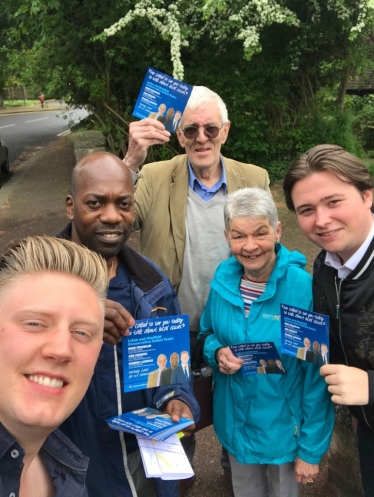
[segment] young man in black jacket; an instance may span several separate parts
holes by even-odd
[[[374,473],[371,468],[374,456],[374,237],[372,179],[365,165],[357,158],[340,147],[333,145],[319,145],[310,150],[295,161],[286,174],[283,186],[288,208],[296,213],[300,228],[310,240],[323,249],[314,262],[313,282],[315,310],[330,316],[330,364],[322,366],[321,373],[325,378],[334,403],[348,405],[352,414],[358,421],[357,433],[363,486],[367,497],[374,497]]]

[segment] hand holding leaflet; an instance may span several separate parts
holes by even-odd
[[[337,365],[325,365],[321,367],[320,374],[325,377],[325,380],[328,385],[328,391],[332,394],[331,401],[340,405],[367,405],[369,402],[369,379],[367,371],[353,367],[349,367],[344,365]]]
[[[164,440],[174,434],[185,429],[187,427],[194,424],[193,420],[186,418],[182,418],[177,422],[173,422],[170,415],[151,408],[145,408],[130,412],[110,418],[106,420],[110,427],[115,430],[126,432],[157,440]]]

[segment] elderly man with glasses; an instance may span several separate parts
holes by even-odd
[[[210,282],[219,263],[230,256],[230,251],[224,236],[224,222],[223,211],[226,195],[241,188],[258,187],[269,191],[269,176],[263,168],[222,157],[221,146],[227,141],[230,125],[226,105],[218,94],[203,86],[194,86],[176,132],[180,144],[185,150],[186,154],[179,155],[170,160],[147,164],[138,172],[146,157],[148,148],[153,145],[161,145],[169,142],[170,134],[162,123],[150,118],[130,123],[129,146],[124,162],[131,171],[136,184],[135,199],[136,219],[134,225],[134,230],[140,230],[140,251],[159,266],[169,278],[177,292],[182,312],[189,315],[191,347],[193,352],[197,339],[200,318],[209,293]],[[194,436],[184,442],[184,449],[192,462],[194,449]],[[221,463],[227,478],[231,477],[229,459],[223,454]]]
[[[209,292],[209,284],[219,263],[230,255],[224,235],[223,208],[226,194],[243,187],[258,187],[269,191],[269,180],[267,172],[262,168],[223,157],[221,153],[221,146],[227,141],[230,125],[226,106],[219,95],[205,87],[195,85],[179,124],[177,134],[180,144],[187,152],[170,160],[147,164],[138,172],[138,168],[146,158],[148,148],[153,145],[167,143],[171,137],[163,124],[147,118],[130,124],[129,147],[124,161],[133,174],[133,179],[136,183],[136,218],[134,229],[140,229],[140,251],[158,265],[166,274],[177,291],[182,311],[190,316],[191,344],[193,348],[199,329],[199,320]]]

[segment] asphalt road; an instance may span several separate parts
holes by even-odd
[[[47,143],[55,140],[57,136],[69,130],[72,125],[77,123],[89,114],[82,108],[81,110],[44,111],[6,115],[0,115],[0,135],[8,147],[9,153],[10,163],[14,162],[19,156],[24,151],[29,147],[41,147]]]

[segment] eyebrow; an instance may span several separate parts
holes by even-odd
[[[53,317],[56,311],[39,308],[34,307],[29,309],[22,309],[15,313],[16,318],[20,319],[35,319],[37,316],[46,318]],[[97,325],[98,323],[96,319],[92,319],[89,317],[78,318],[80,319],[74,321],[74,324],[80,324]]]
[[[320,199],[319,198],[319,202],[321,202],[332,199],[333,198],[339,196],[344,196],[344,194],[342,193],[333,193],[333,194],[325,196]],[[314,205],[310,203],[306,203],[296,207],[296,211],[298,211],[298,210],[311,205]]]
[[[202,127],[213,126],[219,127],[218,125],[212,122],[208,122],[208,123],[201,125]],[[193,126],[198,128],[199,126],[200,128],[200,125],[194,122],[193,123],[189,123],[184,127],[188,127]]]
[[[254,233],[256,233],[261,230],[264,229],[269,229],[269,226],[266,224],[262,224],[254,230]],[[233,233],[243,234],[243,231],[237,228],[233,228],[233,229],[229,231]]]
[[[88,193],[85,197],[85,198],[90,197],[94,197],[97,199],[101,200],[105,200],[108,196],[103,194],[93,193]],[[130,194],[126,194],[124,195],[120,195],[115,199],[119,199],[123,200],[128,199],[132,199],[134,195]]]

